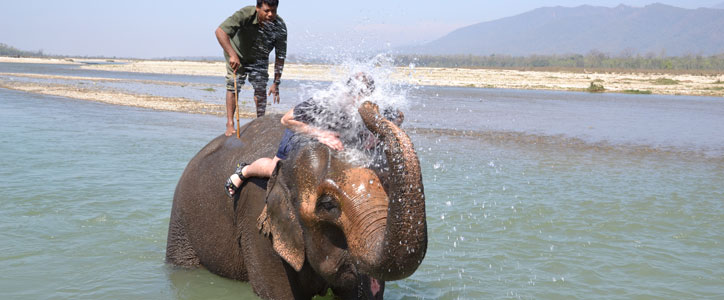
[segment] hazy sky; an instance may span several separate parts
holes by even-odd
[[[256,4],[253,0],[232,1],[228,0],[196,1],[182,0],[135,0],[113,1],[91,0],[25,0],[21,1],[5,1],[0,7],[0,42],[24,50],[42,50],[48,54],[151,58],[183,56],[218,56],[222,53],[213,33],[221,22],[243,6]],[[687,8],[710,7],[724,2],[724,0],[598,0],[545,0],[541,1],[523,0],[492,1],[484,0],[389,0],[343,1],[321,0],[280,0],[278,12],[288,25],[289,39],[288,54],[324,53],[352,49],[374,49],[403,46],[433,40],[459,27],[516,15],[542,6],[577,6],[585,4],[612,7],[622,3],[631,6],[642,6],[657,2]]]

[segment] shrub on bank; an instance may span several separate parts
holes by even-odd
[[[628,94],[652,94],[652,91],[648,90],[624,90],[623,93]]]
[[[593,81],[589,84],[591,85],[586,89],[587,92],[596,93],[600,93],[605,91],[605,89],[603,85],[601,84],[595,82],[597,81]]]
[[[660,85],[675,85],[681,83],[677,80],[667,78],[661,77],[663,78],[657,78],[657,79],[652,81],[653,84]]]

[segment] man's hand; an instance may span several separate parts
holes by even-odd
[[[229,63],[231,68],[232,68],[236,74],[238,68],[240,67],[240,60],[238,56],[234,53],[232,51],[233,55],[230,55]],[[236,81],[236,78],[235,79]]]
[[[340,151],[344,150],[343,144],[339,138],[339,134],[335,132],[323,130],[320,130],[316,135],[317,140],[321,143],[336,151]]]
[[[280,103],[280,99],[278,85],[275,83],[270,87],[268,95],[274,95],[273,99],[273,103],[277,103],[276,104]]]

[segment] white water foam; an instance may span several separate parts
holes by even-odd
[[[341,140],[345,142],[345,150],[339,153],[341,158],[353,164],[367,166],[377,160],[383,152],[370,149],[369,138],[371,134],[364,125],[357,111],[358,107],[366,101],[370,101],[378,105],[380,112],[391,111],[399,111],[404,113],[409,107],[407,92],[409,87],[397,84],[390,78],[394,70],[394,63],[389,55],[379,54],[365,61],[348,58],[337,64],[341,68],[333,70],[333,77],[338,79],[334,81],[326,88],[312,85],[303,86],[302,95],[305,99],[312,98],[323,103],[327,109],[313,117],[325,125],[335,129],[338,119],[329,116],[336,112],[346,115],[350,123],[349,130],[339,130]],[[363,88],[364,82],[357,80],[349,80],[362,72],[374,80],[374,91],[366,97],[356,97],[354,92]]]

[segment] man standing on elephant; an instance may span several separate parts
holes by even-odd
[[[233,115],[237,107],[236,96],[247,77],[254,89],[254,98],[256,106],[257,118],[265,114],[267,97],[266,86],[269,77],[268,73],[269,55],[273,48],[275,53],[274,81],[267,95],[273,95],[273,103],[280,103],[279,88],[287,47],[287,32],[285,23],[277,14],[278,0],[257,0],[256,6],[247,6],[238,11],[228,18],[216,29],[215,34],[219,43],[224,51],[227,72],[226,79],[226,112],[227,118],[225,135],[229,136],[236,132],[234,125]]]

